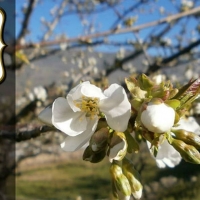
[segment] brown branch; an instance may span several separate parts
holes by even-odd
[[[23,45],[18,45],[16,46],[16,50],[28,48],[39,47],[49,46],[52,45],[56,45],[64,42],[68,43],[73,42],[82,42],[86,41],[86,42],[93,38],[103,37],[111,35],[120,34],[131,32],[139,31],[140,30],[154,26],[162,24],[169,23],[180,18],[195,14],[200,12],[200,6],[197,7],[188,11],[172,15],[165,18],[148,23],[136,26],[120,29],[110,30],[103,32],[92,34],[85,36],[78,37],[66,39],[62,39],[51,41],[45,41],[38,43]]]
[[[17,39],[17,43],[19,44],[21,39],[27,34],[27,30],[30,18],[33,10],[37,2],[37,0],[29,0],[29,4],[27,8],[27,9],[22,25],[22,27]]]
[[[149,66],[149,67],[146,72],[146,74],[149,74],[158,70],[164,66],[164,65],[169,63],[180,56],[184,54],[189,52],[190,50],[199,45],[200,45],[200,39],[190,44],[184,48],[182,49],[178,52],[168,57],[163,59],[160,63],[155,63]]]
[[[1,130],[0,133],[0,140],[1,138],[3,139],[7,139],[18,142],[31,139],[32,138],[38,137],[39,136],[43,133],[55,130],[55,128],[54,127],[50,127],[50,126],[45,125],[43,126],[37,127],[33,129],[29,130],[24,130],[26,131],[21,130],[21,131],[19,130],[15,132],[13,132],[5,130]]]

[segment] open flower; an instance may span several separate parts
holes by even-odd
[[[171,168],[172,168],[179,164],[182,158],[180,154],[175,150],[173,146],[172,146],[165,140],[164,142],[159,145],[158,152],[156,156],[157,157],[152,156],[155,158],[156,162],[157,166],[160,168],[165,168],[167,166]],[[147,143],[147,144],[150,149],[151,145],[148,141]]]
[[[160,144],[157,155],[156,154],[155,160],[156,158],[156,163],[159,168],[163,168],[167,166],[170,167],[174,167],[179,164],[182,158],[179,152],[175,150],[176,149],[165,140],[164,142]],[[194,117],[190,117],[188,118],[181,118],[179,122],[177,127],[173,127],[173,129],[184,129],[184,130],[193,132],[197,134],[200,134],[200,127]],[[147,144],[150,149],[151,144],[148,141]]]
[[[65,140],[61,145],[62,148],[67,151],[74,151],[78,149],[88,142],[90,138],[96,129],[100,116],[104,115],[106,119],[109,126],[113,129],[122,132],[126,130],[130,116],[131,112],[131,106],[129,102],[126,94],[124,90],[121,86],[117,84],[113,84],[107,89],[104,92],[99,88],[87,81],[78,85],[74,88],[68,93],[67,98],[60,97],[56,99],[53,103],[52,110],[51,122],[55,127],[68,135],[68,136]],[[48,108],[39,115],[39,118],[43,121],[49,124],[49,118],[46,113],[50,113],[49,109],[52,108]]]
[[[151,102],[149,102],[146,108],[142,113],[141,116],[141,121],[143,124],[149,131],[157,133],[162,133],[166,132],[170,130],[174,123],[175,117],[175,112],[173,108],[164,103],[162,103],[158,100],[155,99]]]

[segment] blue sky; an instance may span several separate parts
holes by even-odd
[[[44,0],[38,4],[34,10],[29,26],[30,33],[27,37],[27,41],[38,42],[41,38],[45,30],[41,23],[42,16],[47,21],[53,20],[50,14],[50,10],[56,5],[52,0]],[[129,14],[129,16],[137,16],[138,19],[135,25],[146,23],[165,17],[167,15],[161,15],[158,8],[162,7],[166,10],[167,14],[172,14],[177,12],[176,8],[172,5],[171,0],[157,0],[156,4],[152,3],[149,3],[144,6],[144,11],[136,12]],[[59,35],[65,34],[69,37],[76,37],[84,34],[84,30],[81,24],[80,19],[77,15],[68,15],[61,18],[60,22],[55,29],[55,33]],[[117,19],[115,13],[111,9],[104,12],[98,14],[94,14],[85,18],[93,21],[95,27],[98,32],[109,30],[113,23]],[[21,10],[22,6],[26,3],[26,0],[16,1],[16,14],[17,12],[16,21],[16,35],[19,31],[21,26],[22,17],[23,17]],[[109,37],[110,40],[114,41],[118,41],[135,40],[134,33],[128,33],[126,34],[122,34]],[[130,0],[125,0],[121,5],[116,8],[120,13],[124,9],[125,9],[133,5],[136,1]],[[152,30],[152,28],[148,28],[143,30],[139,32],[139,37],[144,40]],[[167,37],[173,38],[177,34],[179,33],[179,27],[177,27],[168,33]],[[189,30],[192,30],[196,23],[195,21],[191,21],[191,22],[187,24]],[[178,1],[174,1],[178,5],[180,4],[180,0],[176,0]],[[60,5],[61,0],[55,1]],[[53,36],[51,39],[55,39]],[[185,19],[181,20],[184,22]],[[153,0],[150,2],[154,2]],[[112,48],[109,49],[112,50]]]

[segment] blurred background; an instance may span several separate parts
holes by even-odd
[[[9,174],[1,179],[7,181],[11,176],[16,176],[16,200],[105,200],[112,199],[109,169],[109,161],[105,158],[100,164],[92,164],[82,160],[83,149],[73,153],[63,152],[59,146],[65,137],[63,133],[55,131],[41,123],[37,117],[42,110],[53,102],[55,98],[61,96],[65,97],[70,90],[81,81],[88,80],[102,88],[114,82],[124,85],[124,78],[131,75],[136,76],[141,73],[149,75],[156,81],[169,79],[176,85],[180,85],[200,76],[200,0],[194,0],[57,0],[22,0],[14,2],[14,0],[1,0],[0,6],[9,10],[15,4],[14,16],[8,14],[4,36],[7,44],[12,44],[4,49],[4,59],[7,75],[7,83],[13,72],[15,76],[15,114],[9,112],[14,100],[5,92],[1,99],[1,108],[3,112],[0,113],[1,124],[16,124],[16,129],[6,136],[2,130],[0,141],[6,140],[8,144],[5,149],[10,147],[10,141],[15,142],[15,163],[5,167]],[[200,200],[200,166],[189,164],[183,161],[176,167],[172,169],[168,168],[161,169],[157,168],[155,161],[150,155],[145,143],[141,143],[140,153],[131,156],[136,168],[141,174],[144,190],[142,200],[192,200]],[[198,121],[200,114],[200,100],[196,99],[188,115],[193,115]],[[11,26],[9,19],[15,19],[15,37],[9,32]],[[10,149],[8,157],[13,155]],[[15,49],[11,48],[14,43]]]

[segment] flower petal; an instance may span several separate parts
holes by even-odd
[[[54,101],[52,109],[52,122],[55,127],[65,133],[70,136],[75,136],[80,134],[86,130],[87,122],[85,115],[85,113],[81,112],[73,112],[73,111],[69,105],[67,99],[60,97]]]
[[[96,129],[98,121],[97,117],[96,120],[89,120],[88,118],[87,128],[82,134],[78,135],[73,137],[74,136],[70,136],[66,137],[65,141],[62,143],[61,144],[61,148],[66,151],[75,151],[81,148],[84,144],[88,142],[90,138]]]
[[[184,130],[192,132],[198,134],[196,135],[200,135],[200,125],[199,125],[194,117],[189,117],[187,118],[181,118],[179,122],[178,121],[178,125],[177,127],[173,127],[173,129],[184,129]]]
[[[49,106],[43,110],[39,115],[38,118],[43,122],[47,124],[52,126],[52,106]]]
[[[158,133],[162,133],[171,130],[169,129],[173,126],[175,117],[175,112],[172,108],[167,105],[163,103],[159,104],[155,104],[150,102],[147,107],[146,110],[143,111],[141,115],[141,120],[143,124],[149,131]]]
[[[160,144],[157,155],[158,156],[154,157],[156,160],[157,166],[161,168],[163,168],[167,166],[172,168],[179,164],[182,158],[181,157],[179,153],[179,152],[176,151],[173,146],[171,146],[166,140],[161,144]],[[151,144],[148,141],[147,144],[150,149]]]
[[[82,96],[81,92],[81,88],[85,85],[87,86],[91,83],[88,81],[81,83],[75,87],[71,90],[70,91],[67,96],[67,100],[71,108],[74,112],[80,111],[80,108],[76,107],[74,104],[74,100],[80,99]]]
[[[131,114],[131,105],[128,99],[124,89],[120,85],[116,84],[112,84],[109,88],[104,91],[104,93],[107,98],[101,100],[100,103],[100,110],[105,114],[107,121],[108,125],[113,129],[117,131],[121,131],[122,132],[126,130],[127,128],[128,122],[130,118]]]

